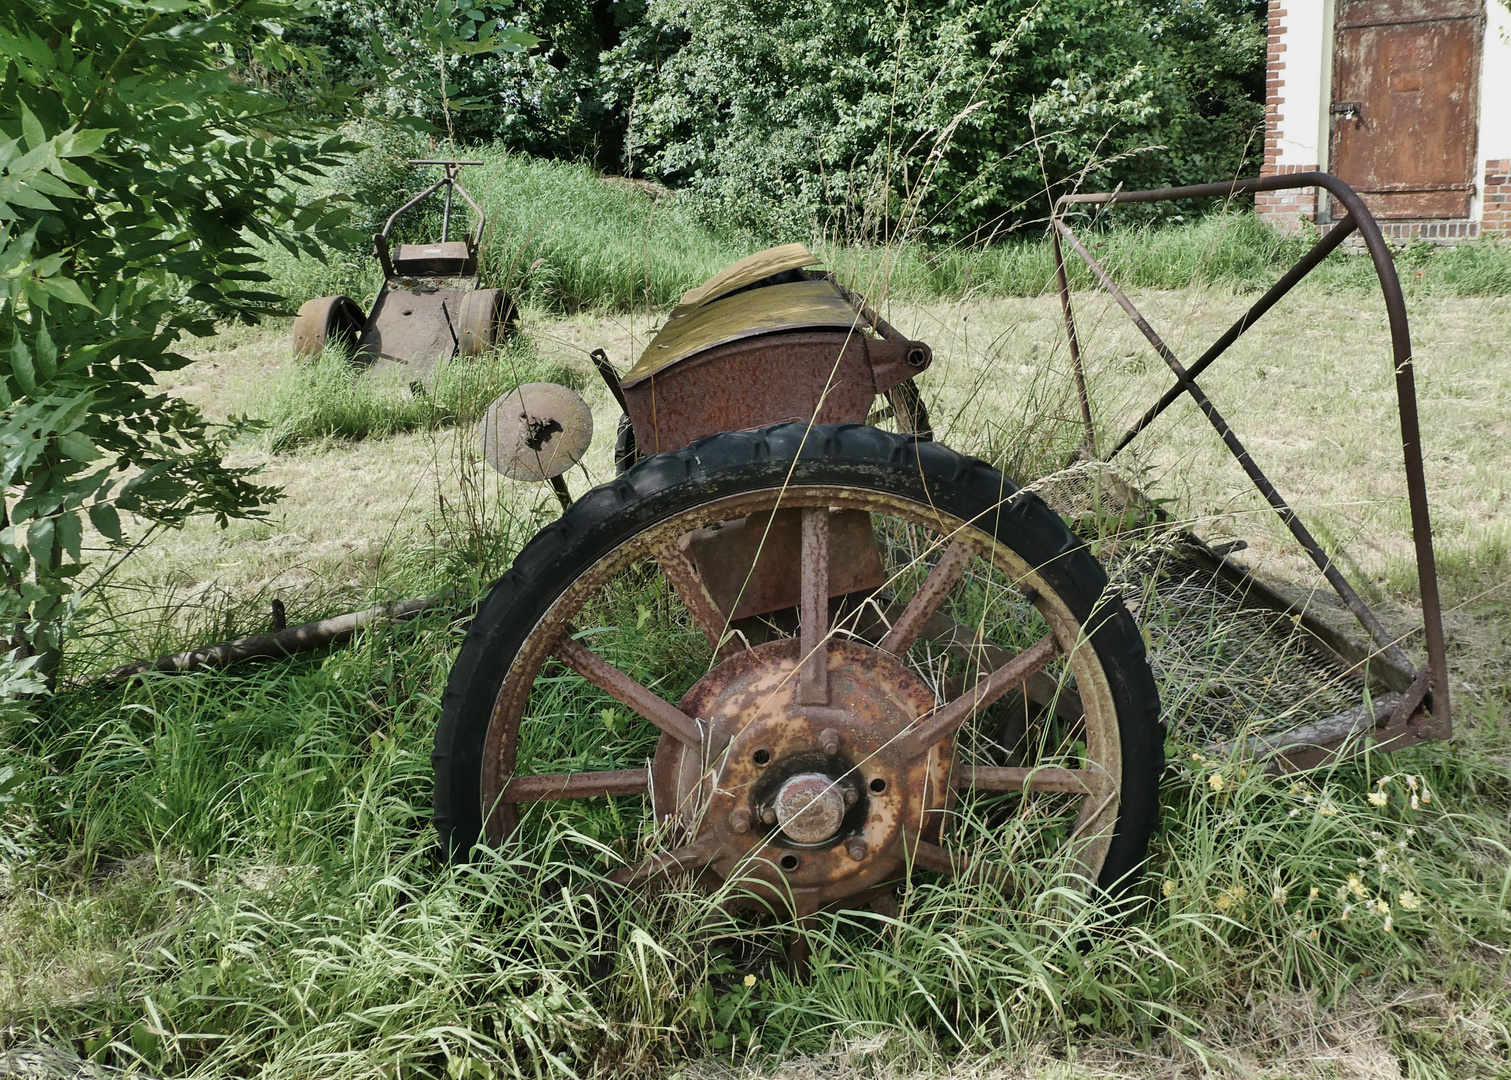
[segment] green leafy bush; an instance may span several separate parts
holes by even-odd
[[[305,35],[328,49],[334,70],[369,87],[369,108],[392,117],[420,117],[466,142],[501,141],[508,149],[656,179],[694,192],[704,218],[762,240],[822,229],[848,239],[920,232],[936,240],[986,237],[1040,213],[1046,185],[1208,181],[1258,169],[1263,112],[1264,4],[1256,0],[987,0],[945,5],[900,4],[887,0],[651,0],[567,4],[552,0],[480,5],[463,13],[480,24],[505,18],[541,37],[534,48],[438,53],[430,36],[437,9],[425,1],[320,0]]]
[[[946,6],[878,4],[872,0],[726,4],[711,0],[654,4],[642,36],[681,44],[672,55],[643,61],[642,110],[632,128],[630,149],[646,170],[693,191],[727,225],[762,237],[813,225],[847,239],[918,235],[951,242],[994,235],[1046,210],[1045,191],[1082,183],[1150,185],[1219,179],[1257,168],[1264,45],[1262,6],[1245,0],[1216,3],[1174,3],[995,0]]]
[[[0,364],[0,458],[6,495],[0,527],[0,554],[8,586],[0,592],[0,619],[18,652],[56,650],[80,569],[87,523],[112,544],[124,545],[129,520],[174,526],[193,513],[210,513],[222,520],[253,514],[274,494],[222,460],[229,433],[208,423],[196,408],[155,388],[155,376],[189,362],[173,348],[182,334],[210,334],[217,319],[251,320],[283,299],[267,291],[250,238],[311,251],[339,219],[330,200],[298,201],[293,190],[352,147],[337,136],[310,138],[310,113],[247,76],[249,70],[290,75],[303,71],[310,57],[281,40],[281,24],[300,10],[291,0],[259,0],[231,5],[214,0],[178,0],[138,6],[99,0],[21,0],[0,10],[0,324],[4,351]]]

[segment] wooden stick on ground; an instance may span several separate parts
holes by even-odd
[[[223,666],[257,657],[279,658],[348,640],[359,630],[375,623],[400,621],[442,606],[448,597],[432,596],[376,606],[365,610],[291,627],[272,633],[252,636],[150,660],[140,661],[111,670],[97,677],[97,681],[114,681],[145,672],[179,672]]]

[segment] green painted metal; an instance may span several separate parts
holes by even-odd
[[[826,329],[864,333],[869,328],[839,290],[829,280],[817,279],[749,290],[697,307],[684,316],[670,318],[649,344],[639,360],[621,382],[626,389],[673,364],[705,350],[734,341],[772,333]]]

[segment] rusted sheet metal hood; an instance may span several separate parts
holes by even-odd
[[[685,293],[678,309],[697,307],[713,301],[775,275],[817,264],[821,261],[809,252],[802,243],[793,243],[765,250],[740,260],[716,274],[700,286]]]
[[[673,315],[652,340],[633,369],[623,378],[622,385],[627,389],[672,364],[710,348],[746,338],[779,332],[827,329],[865,331],[868,327],[836,287],[827,280],[811,280],[750,290],[702,305],[684,315]]]

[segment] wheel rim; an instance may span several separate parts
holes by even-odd
[[[983,530],[900,494],[834,484],[752,490],[682,510],[642,529],[564,586],[517,651],[495,701],[484,747],[481,792],[486,837],[495,844],[518,825],[522,805],[638,793],[648,794],[645,817],[621,834],[650,837],[613,876],[628,883],[679,869],[738,883],[745,898],[803,914],[863,897],[915,867],[1012,879],[1014,867],[970,859],[974,827],[1007,821],[1052,841],[1058,829],[1061,871],[1079,883],[1096,881],[1117,821],[1122,774],[1119,726],[1108,676],[1071,608],[1033,566]],[[689,554],[689,536],[719,523],[763,520],[777,507],[802,514],[796,631],[777,617],[728,621]],[[690,684],[630,665],[635,636],[604,616],[660,578],[669,621],[683,636],[661,665],[700,666]],[[867,515],[882,561],[882,584],[819,605],[848,571],[829,558],[828,527],[845,513]],[[586,702],[638,718],[643,735],[617,758],[563,753],[559,737]],[[1023,735],[1006,747],[1002,709],[1013,710],[1012,694],[1023,694]]]

